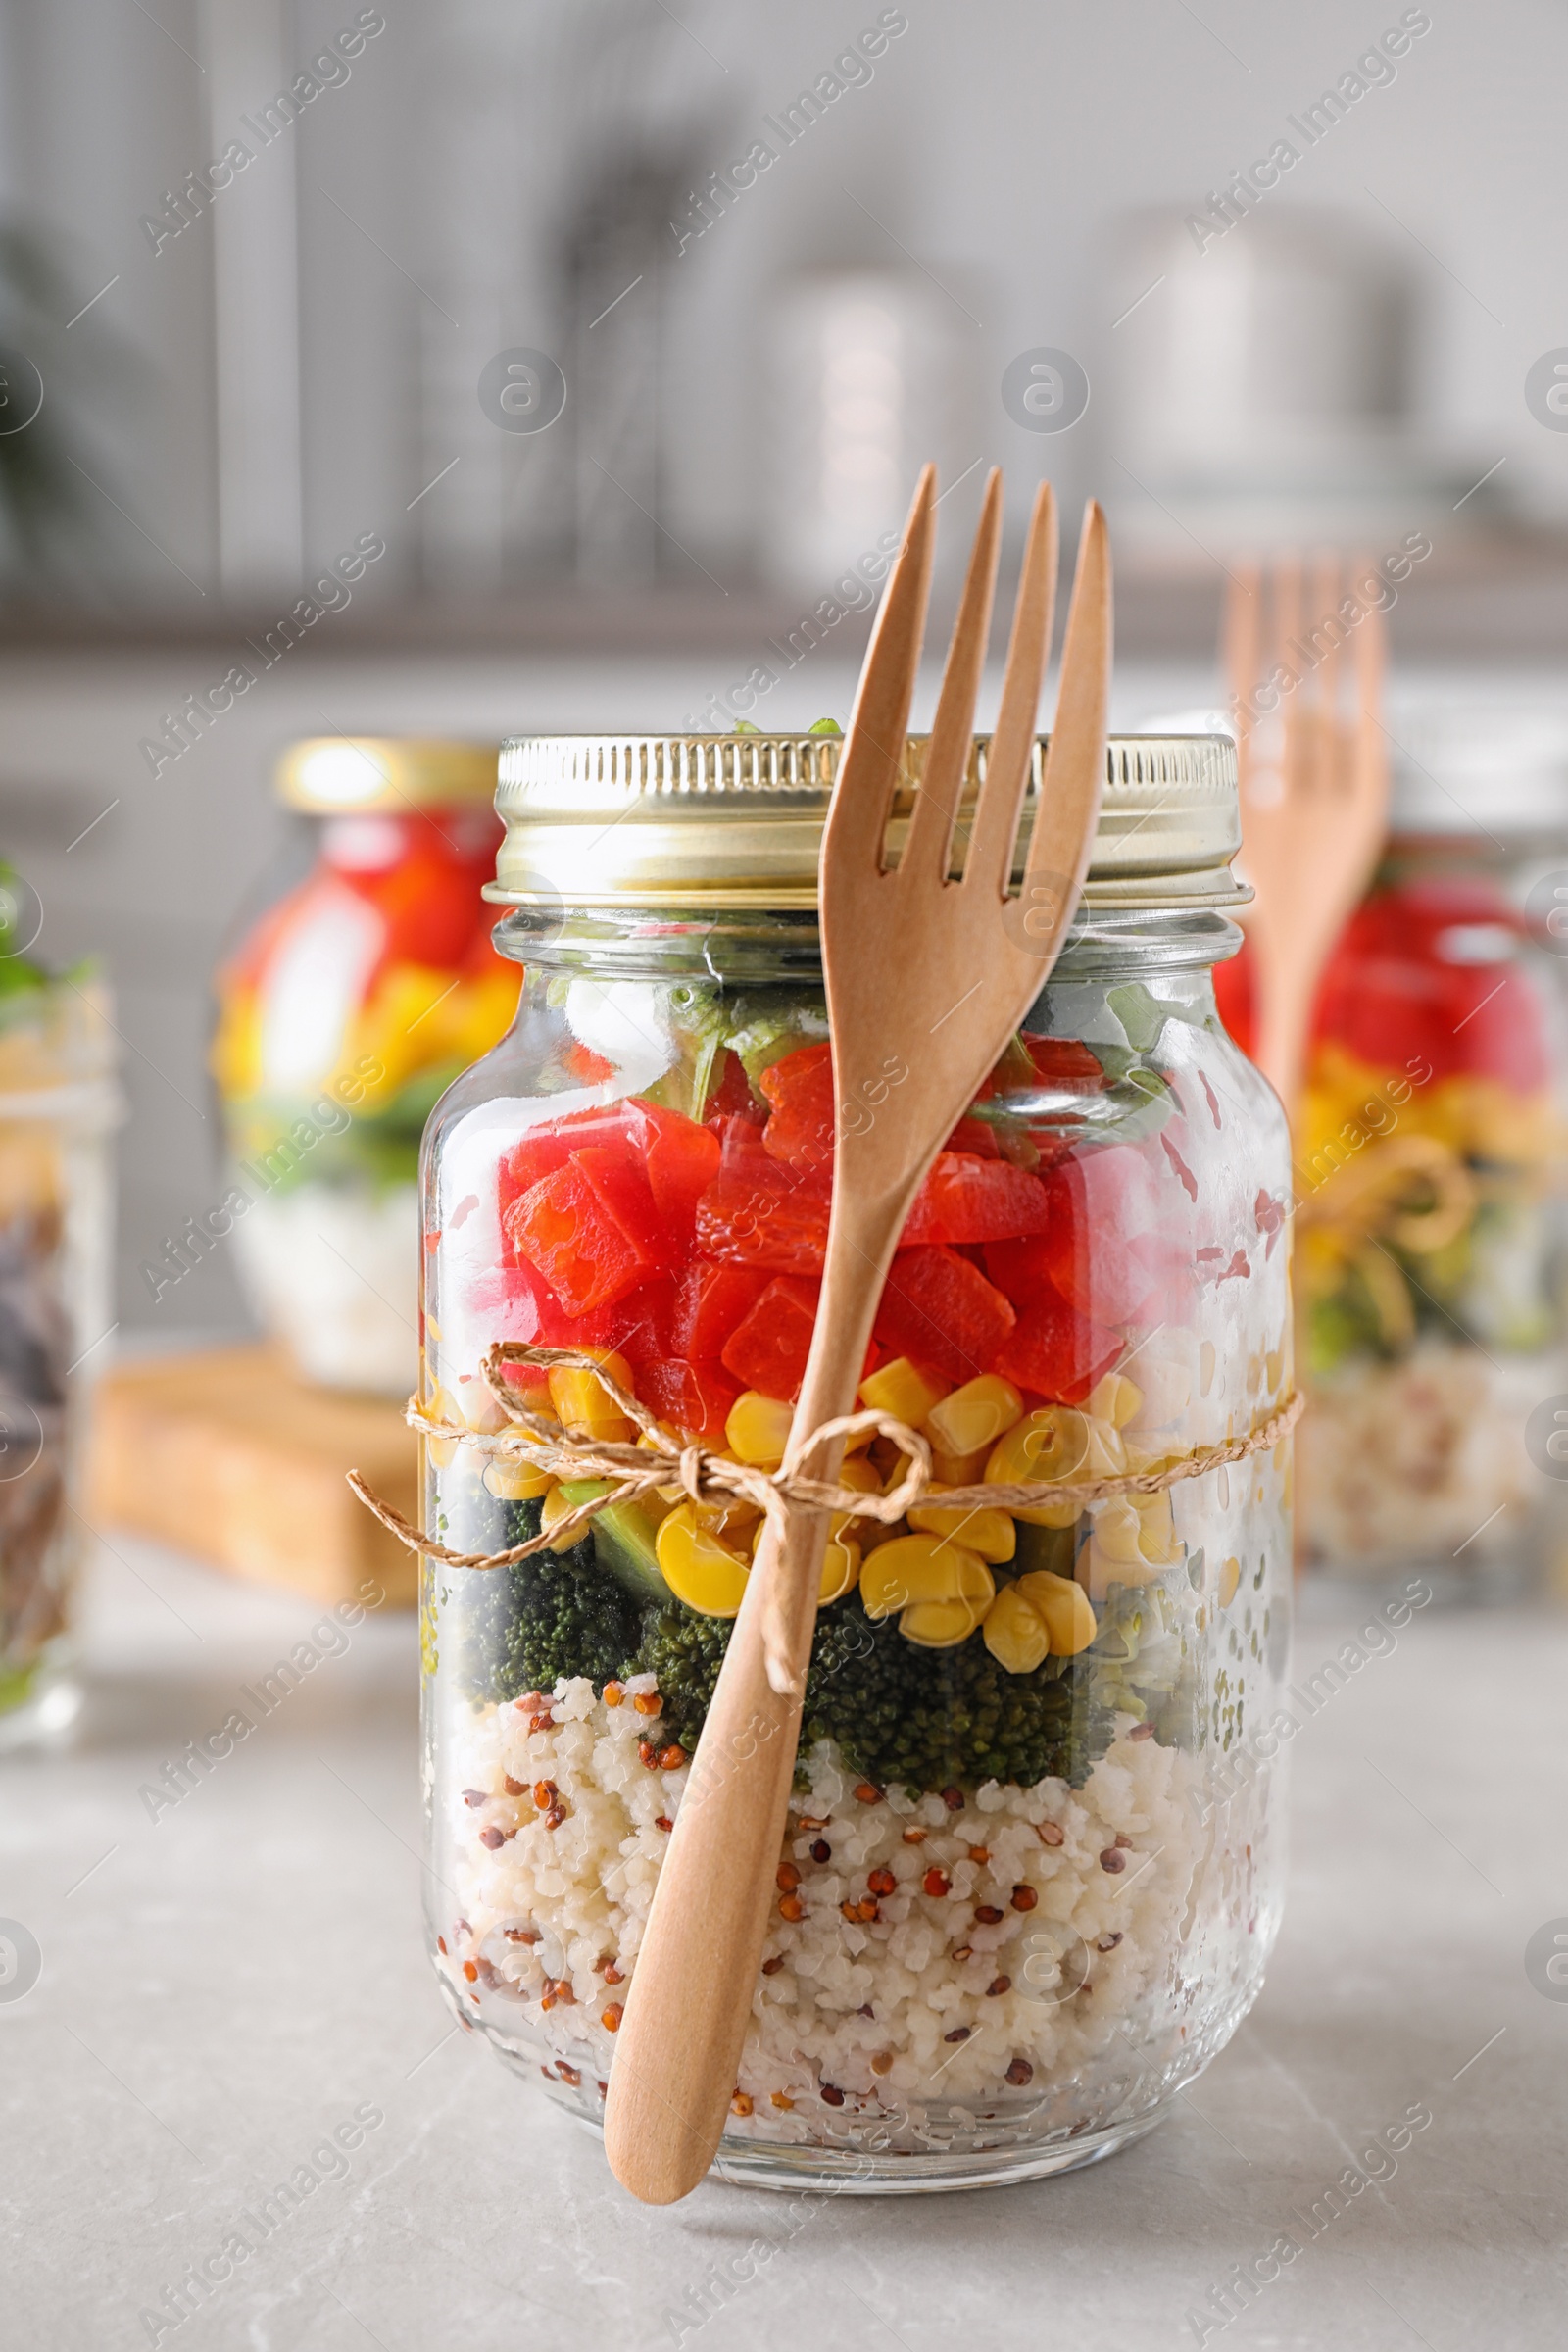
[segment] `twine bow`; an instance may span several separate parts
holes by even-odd
[[[697,1504],[741,1497],[780,1522],[792,1508],[823,1509],[892,1525],[917,1504],[930,1486],[931,1458],[927,1440],[892,1415],[871,1408],[830,1420],[791,1446],[791,1458],[773,1472],[738,1461],[704,1446],[683,1443],[590,1354],[505,1341],[491,1346],[480,1368],[488,1393],[507,1419],[505,1429],[486,1433],[431,1415],[414,1396],[405,1408],[407,1422],[429,1441],[466,1444],[486,1455],[570,1480],[610,1481],[612,1490],[576,1505],[540,1534],[499,1552],[461,1552],[432,1541],[374,1494],[356,1469],[347,1481],[359,1498],[402,1544],[448,1566],[490,1571],[514,1564],[588,1525],[599,1511],[675,1484]],[[1156,1469],[1092,1479],[981,1484],[942,1491],[942,1509],[1025,1508],[1071,1497],[1085,1505],[1128,1493],[1152,1494],[1277,1445],[1295,1427],[1306,1400],[1298,1391],[1253,1431],[1221,1445],[1200,1448]],[[503,1368],[511,1362],[592,1372],[623,1414],[640,1428],[645,1444],[573,1437],[519,1403]],[[809,1457],[822,1443],[868,1432],[890,1439],[908,1464],[900,1482],[886,1494],[869,1494],[805,1476],[790,1463]]]

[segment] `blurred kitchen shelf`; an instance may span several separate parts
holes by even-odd
[[[769,639],[782,649],[812,613],[808,593],[792,597],[742,583],[729,593],[671,584],[624,595],[588,593],[571,585],[467,599],[357,602],[290,649],[290,665],[379,656],[623,658],[649,660],[720,653],[766,662]],[[1408,662],[1552,662],[1568,654],[1568,530],[1473,529],[1417,565],[1400,588],[1389,623],[1396,656]],[[30,605],[0,606],[0,652],[164,652],[206,645],[243,658],[247,638],[259,645],[288,602],[281,591],[274,606],[262,611],[128,608],[118,612]],[[1189,559],[1123,550],[1117,558],[1117,653],[1131,662],[1212,660],[1225,576],[1218,559],[1194,545]],[[857,658],[870,626],[868,611],[833,621],[825,642],[838,659]]]
[[[408,1518],[417,1517],[417,1444],[392,1400],[315,1389],[300,1381],[275,1348],[251,1346],[169,1353],[122,1364],[104,1377],[95,1395],[89,1469],[89,1516],[94,1524],[157,1539],[241,1579],[297,1590],[326,1603],[356,1597],[368,1577],[381,1586],[390,1606],[414,1606],[417,1596],[417,1561],[355,1497],[345,1482],[348,1468],[359,1468],[373,1488]]]

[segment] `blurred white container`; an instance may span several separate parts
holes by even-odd
[[[762,560],[769,579],[794,593],[820,593],[901,528],[919,466],[934,458],[947,485],[973,462],[975,448],[963,445],[963,358],[956,306],[914,272],[858,269],[807,272],[781,285],[766,332],[768,524]]]
[[[1442,520],[1447,535],[1494,517],[1500,492],[1490,483],[1454,514],[1454,502],[1478,480],[1487,461],[1443,446],[1414,404],[1416,287],[1403,260],[1383,250],[1353,217],[1286,206],[1257,210],[1200,247],[1184,217],[1166,213],[1134,217],[1122,226],[1114,272],[1119,317],[1106,352],[1114,447],[1141,488],[1120,503],[1119,520],[1142,543],[1197,556],[1188,532],[1232,546],[1302,538],[1351,544]]]

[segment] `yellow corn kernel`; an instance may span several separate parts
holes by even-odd
[[[860,1383],[859,1397],[864,1407],[884,1413],[918,1428],[948,1393],[946,1387],[906,1357],[898,1357],[880,1368]]]
[[[937,1504],[923,1501],[908,1510],[909,1528],[956,1541],[988,1562],[999,1563],[1012,1559],[1016,1546],[1016,1527],[1012,1516],[1003,1508],[970,1506],[946,1509]],[[926,1492],[933,1495],[946,1490],[934,1482]]]
[[[754,1539],[760,1534],[764,1519],[761,1507],[739,1495],[691,1505],[696,1525],[729,1546],[742,1542],[755,1547]],[[680,1500],[688,1500],[682,1493]]]
[[[967,1639],[984,1620],[985,1610],[980,1604],[961,1600],[913,1603],[900,1614],[900,1633],[915,1645],[935,1648],[956,1646]]]
[[[577,1489],[578,1502],[569,1501],[559,1485],[552,1485],[543,1501],[541,1512],[541,1532],[547,1534],[584,1499],[612,1492],[611,1481],[583,1482]],[[564,1554],[581,1541],[590,1523],[584,1522],[550,1544],[547,1548]]]
[[[984,1469],[984,1483],[1022,1484],[1099,1474],[1087,1468],[1090,1446],[1089,1425],[1082,1414],[1064,1406],[1051,1406],[1033,1411],[1016,1423],[991,1451]],[[1065,1498],[1062,1502],[1016,1507],[1015,1516],[1033,1524],[1056,1528],[1072,1524],[1081,1506]]]
[[[857,1541],[835,1533],[826,1544],[818,1594],[819,1605],[825,1605],[843,1597],[857,1585],[861,1569],[861,1548]]]
[[[687,1502],[672,1508],[661,1524],[656,1541],[656,1554],[661,1571],[678,1598],[701,1613],[729,1619],[738,1613],[746,1588],[749,1562],[697,1523],[694,1506]]]
[[[1164,1497],[1117,1496],[1095,1508],[1090,1541],[1080,1555],[1079,1570],[1092,1601],[1103,1601],[1112,1583],[1135,1588],[1158,1579],[1163,1563],[1150,1559],[1143,1547],[1143,1519],[1135,1504],[1141,1501],[1168,1499]]]
[[[1015,1585],[1006,1586],[998,1593],[983,1622],[983,1639],[989,1651],[1008,1674],[1028,1674],[1040,1666],[1049,1652],[1049,1637],[1044,1620]]]
[[[424,1408],[430,1417],[450,1424],[464,1422],[465,1417],[461,1409],[447,1391],[438,1386]],[[461,1440],[429,1438],[425,1441],[431,1462],[440,1469],[449,1466],[457,1454]]]
[[[514,1502],[534,1499],[548,1494],[555,1482],[552,1474],[533,1464],[514,1458],[503,1459],[498,1457],[490,1460],[483,1473],[482,1483],[487,1491],[498,1499]]]
[[[872,1462],[860,1455],[848,1457],[843,1463],[837,1483],[846,1489],[866,1494],[880,1494],[885,1491],[883,1481]]]
[[[1219,1581],[1219,1599],[1221,1607],[1228,1607],[1234,1598],[1239,1588],[1241,1579],[1241,1563],[1235,1556],[1230,1556],[1222,1564]]]
[[[729,1448],[740,1461],[760,1467],[776,1468],[783,1460],[795,1414],[792,1404],[748,1390],[738,1396],[724,1424]]]
[[[1015,1589],[1040,1617],[1047,1631],[1051,1655],[1075,1656],[1094,1641],[1098,1628],[1094,1611],[1084,1588],[1074,1580],[1041,1569],[1019,1579]]]
[[[1122,1373],[1111,1372],[1104,1375],[1091,1392],[1086,1401],[1088,1414],[1121,1431],[1137,1417],[1145,1402],[1144,1391]]]
[[[914,1604],[963,1601],[988,1606],[995,1593],[994,1580],[981,1556],[962,1545],[928,1533],[913,1533],[878,1546],[863,1562],[860,1581],[861,1597],[868,1616],[877,1620]]]
[[[628,1442],[637,1435],[635,1424],[620,1411],[594,1373],[571,1367],[552,1366],[548,1374],[550,1399],[569,1435],[612,1442]],[[626,1390],[633,1388],[633,1374],[624,1358],[613,1351],[595,1348],[582,1350],[595,1358]]]
[[[995,1373],[974,1378],[952,1393],[927,1414],[924,1428],[934,1446],[948,1453],[962,1455],[990,1447],[1022,1417],[1022,1396],[1012,1384]]]
[[[906,1357],[899,1357],[885,1364],[862,1380],[858,1395],[862,1407],[889,1414],[917,1428],[947,1394],[949,1385],[928,1369],[923,1369]]]
[[[1133,1495],[1127,1494],[1109,1498],[1095,1508],[1092,1525],[1092,1538],[1105,1557],[1137,1564],[1146,1557],[1142,1545],[1142,1520]]]
[[[1150,1494],[1135,1494],[1129,1496],[1140,1521],[1140,1548],[1145,1558],[1162,1565],[1172,1564],[1179,1556],[1181,1548],[1175,1532],[1171,1495],[1168,1490]]]

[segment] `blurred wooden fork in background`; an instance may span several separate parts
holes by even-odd
[[[1224,652],[1237,732],[1245,874],[1256,896],[1247,926],[1255,981],[1254,1055],[1294,1119],[1304,1075],[1308,1034],[1317,983],[1336,939],[1370,879],[1387,829],[1388,759],[1379,710],[1387,648],[1382,610],[1355,587],[1372,566],[1329,555],[1306,566],[1294,555],[1239,571],[1227,600]]]

